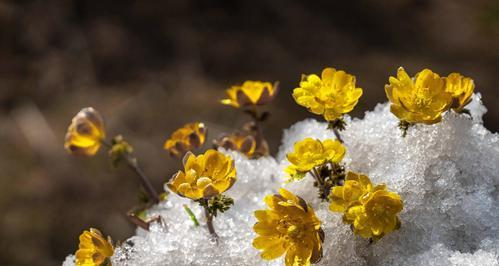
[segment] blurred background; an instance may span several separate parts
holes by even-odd
[[[90,227],[97,227],[117,240],[124,240],[133,234],[135,228],[125,220],[125,212],[137,203],[137,178],[123,167],[113,171],[104,149],[93,158],[70,157],[63,149],[64,134],[71,119],[82,107],[93,106],[104,115],[109,137],[122,133],[135,148],[145,170],[158,190],[180,165],[178,160],[170,158],[161,146],[175,128],[192,121],[205,121],[209,127],[210,139],[220,133],[241,126],[247,119],[244,115],[218,103],[227,87],[248,79],[280,81],[281,91],[274,103],[267,108],[272,114],[264,129],[273,153],[277,153],[283,128],[312,115],[295,104],[290,95],[299,82],[301,73],[319,73],[325,66],[333,66],[356,75],[358,86],[364,88],[364,94],[351,116],[359,117],[386,98],[383,88],[390,75],[395,75],[397,67],[404,66],[412,74],[426,67],[445,75],[455,70],[473,78],[489,111],[485,117],[485,124],[493,132],[499,131],[499,1],[474,0],[440,1],[436,0],[362,1],[310,1],[260,0],[222,1],[184,0],[180,1],[42,0],[0,0],[0,265],[59,265],[67,255],[77,249],[79,233]]]

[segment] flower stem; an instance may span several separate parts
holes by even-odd
[[[399,128],[401,129],[402,133],[402,137],[406,138],[407,132],[408,130],[411,125],[409,122],[401,120],[399,123]]]
[[[138,163],[137,158],[128,153],[129,154],[122,154],[121,156],[125,161],[129,168],[136,173],[139,177],[141,184],[152,201],[156,204],[160,202],[160,199],[158,194],[145,174],[140,167]],[[112,149],[113,145],[109,143],[104,140],[101,140],[102,144],[110,149]]]
[[[342,139],[338,129],[337,128],[333,128],[333,133],[334,131],[335,136],[339,142],[340,141],[342,143],[344,143],[343,139]]]
[[[151,219],[152,220],[145,221],[132,212],[128,212],[127,215],[128,218],[130,222],[131,222],[137,226],[149,232],[150,224],[154,222],[158,222],[162,223],[162,218],[159,216],[157,216]]]
[[[344,142],[340,135],[339,131],[344,130],[345,128],[346,123],[344,121],[342,117],[341,117],[334,120],[328,122],[328,129],[330,129],[334,132],[336,139],[342,143],[344,143]]]
[[[142,220],[142,219],[138,217],[133,213],[127,213],[127,216],[130,221],[137,226],[147,231],[149,231],[149,223],[146,222]]]
[[[318,167],[314,167],[312,170],[312,175],[316,180],[318,184],[319,188],[319,197],[324,200],[326,200],[329,193],[329,190],[325,182],[324,177],[321,176],[320,171],[316,168]]]
[[[260,120],[257,108],[255,107],[254,106],[252,118],[254,123],[257,136],[260,140],[264,138],[263,136],[263,132],[261,126]]]
[[[111,147],[112,149],[112,144],[111,144],[104,140],[101,140],[101,143],[106,147],[110,149]]]
[[[203,206],[206,218],[207,227],[210,234],[214,237],[217,242],[218,240],[218,236],[215,231],[213,224],[213,215],[210,211],[208,207],[208,203],[206,202]]]
[[[321,187],[322,187],[324,182],[323,181],[321,177],[319,172],[315,166],[313,169],[312,167],[313,175]]]
[[[129,155],[125,155],[126,162],[130,169],[136,173],[139,177],[141,184],[144,188],[152,201],[156,203],[160,202],[159,196],[157,192],[152,185],[138,164],[137,159],[134,157],[128,154]]]
[[[263,148],[266,142],[265,139],[261,123],[263,122],[263,118],[262,120],[263,115],[260,115],[258,111],[257,106],[252,106],[253,107],[246,112],[251,116],[253,123],[254,136],[257,144],[257,147],[256,147],[258,155],[262,156],[264,155],[268,155],[268,150],[265,148]]]

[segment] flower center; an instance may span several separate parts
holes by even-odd
[[[423,88],[418,88],[414,96],[414,102],[418,107],[422,107],[430,105],[432,101],[431,97],[429,97],[429,88],[427,87],[421,87]]]
[[[277,225],[277,229],[281,234],[284,238],[295,242],[302,238],[302,237],[304,230],[303,222],[302,221],[298,219],[294,219],[288,216],[285,216],[285,217],[279,220]]]

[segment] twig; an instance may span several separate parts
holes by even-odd
[[[147,231],[149,231],[150,223],[158,221],[161,221],[161,217],[159,216],[156,217],[148,221],[147,222],[135,215],[136,214],[132,212],[128,212],[130,213],[127,213],[127,216],[130,221],[137,226]]]

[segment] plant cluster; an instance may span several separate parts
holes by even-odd
[[[269,155],[268,144],[264,137],[262,124],[270,114],[259,109],[277,97],[278,83],[247,81],[242,84],[230,87],[226,92],[227,96],[221,103],[242,111],[251,118],[241,129],[224,133],[213,140],[215,149],[207,149],[195,155],[194,151],[203,147],[208,137],[205,123],[197,122],[189,123],[174,131],[164,143],[164,148],[174,158],[182,158],[182,168],[165,183],[165,192],[158,193],[140,166],[132,146],[119,134],[107,142],[104,121],[99,113],[91,107],[82,109],[72,120],[67,132],[64,146],[71,155],[94,156],[103,145],[107,148],[113,166],[126,165],[137,175],[145,193],[141,204],[129,210],[128,215],[131,222],[147,231],[151,222],[162,222],[161,217],[148,218],[144,211],[152,205],[170,199],[165,196],[170,192],[196,202],[204,211],[206,227],[215,243],[219,241],[214,224],[214,218],[229,210],[234,203],[233,199],[224,194],[237,180],[237,170],[233,159],[216,148],[238,151],[251,159]],[[400,195],[383,184],[373,184],[367,175],[351,171],[343,161],[349,152],[339,132],[347,127],[344,116],[353,110],[362,95],[362,89],[357,87],[355,76],[333,68],[325,68],[320,75],[303,75],[298,87],[293,90],[292,95],[297,104],[307,108],[312,113],[323,116],[336,138],[323,140],[306,138],[295,143],[292,151],[287,154],[288,166],[284,171],[287,177],[286,182],[299,182],[308,176],[312,177],[318,190],[318,198],[328,202],[331,213],[340,213],[345,224],[349,225],[352,232],[373,243],[400,228],[402,223],[398,215],[402,212],[404,204]],[[268,195],[263,199],[269,209],[255,211],[256,222],[253,227],[256,234],[253,244],[264,260],[272,260],[284,256],[285,266],[309,265],[319,262],[323,255],[323,244],[327,238],[311,205],[300,197],[282,188],[276,194]],[[474,89],[473,80],[455,72],[444,78],[426,68],[411,78],[403,68],[398,68],[397,77],[390,77],[385,89],[392,112],[400,121],[403,137],[413,124],[434,124],[439,122],[445,112],[452,110],[457,113],[466,113],[465,106],[470,102]],[[76,265],[111,265],[111,257],[114,253],[112,241],[95,228],[80,234],[80,242],[76,257]],[[189,206],[184,205],[187,216],[197,227],[201,224]]]

